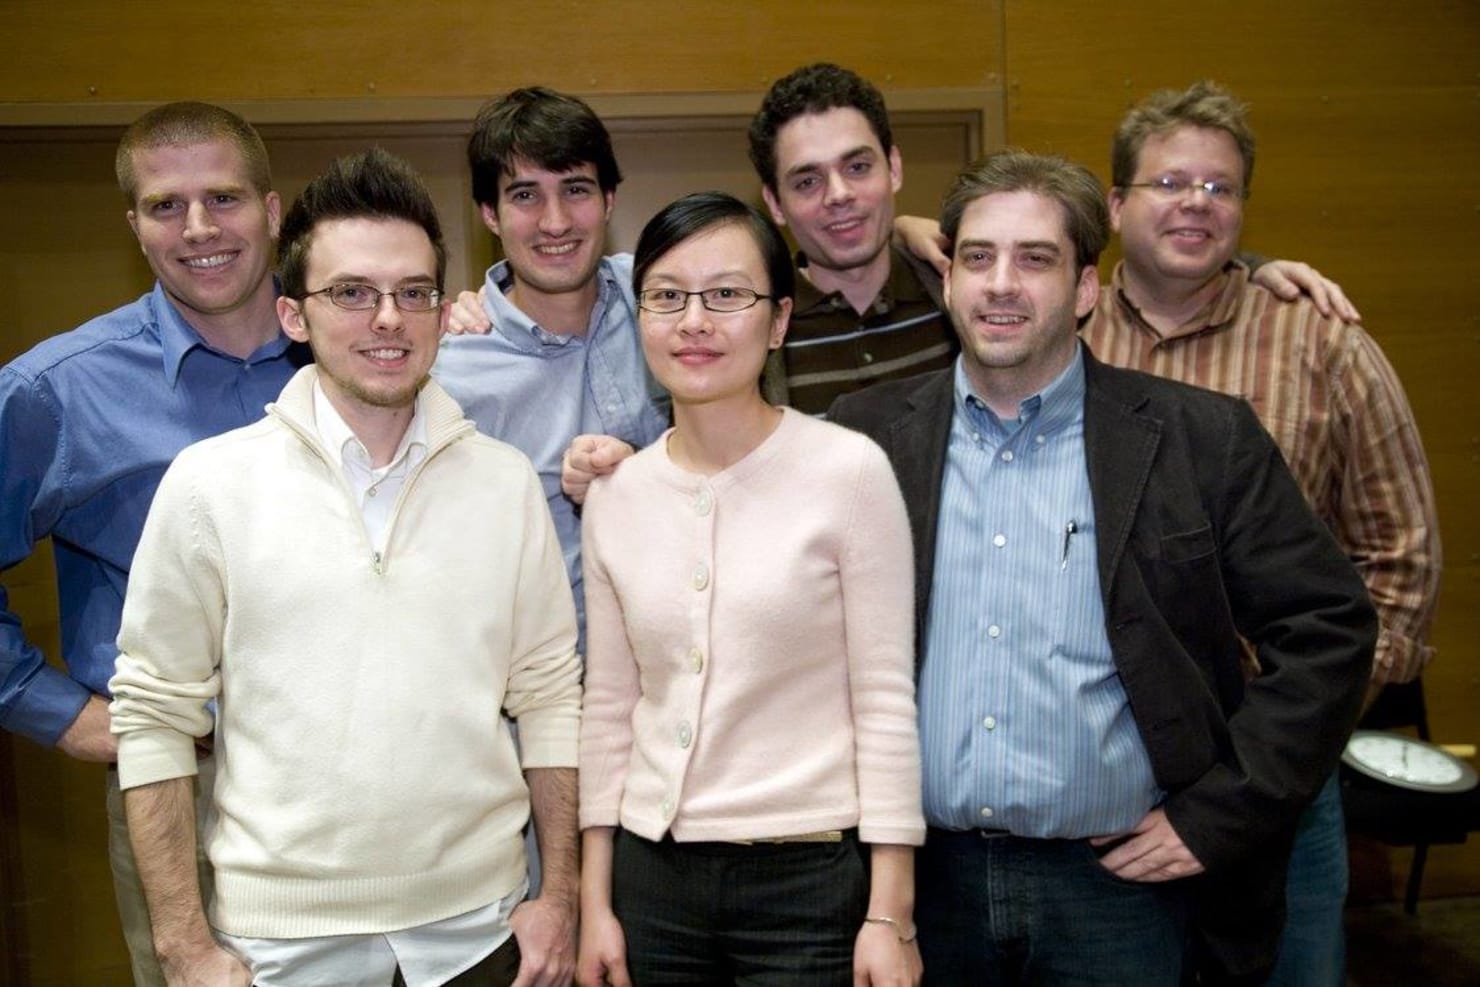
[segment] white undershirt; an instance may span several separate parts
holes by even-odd
[[[462,914],[409,929],[379,933],[294,939],[236,937],[217,932],[218,939],[252,967],[254,987],[297,987],[308,983],[339,987],[388,987],[398,966],[408,987],[437,987],[471,967],[502,945],[511,934],[508,917],[527,892],[527,880],[505,898]],[[375,469],[366,449],[331,404],[316,381],[314,388],[315,423],[321,440],[354,494],[375,552],[383,552],[392,510],[408,476],[427,455],[426,429],[419,396],[412,419],[389,464]]]
[[[316,425],[320,437],[334,464],[340,468],[360,510],[374,550],[383,551],[392,510],[408,477],[427,455],[426,428],[419,395],[412,417],[389,463],[380,467],[374,467],[368,450],[339,414],[316,381],[314,388],[314,405]]]

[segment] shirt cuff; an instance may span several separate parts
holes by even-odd
[[[55,746],[94,693],[53,666],[43,665],[25,688],[24,692],[3,721],[3,728],[46,746]]]
[[[1422,673],[1436,653],[1435,649],[1414,638],[1384,628],[1380,632],[1376,647],[1372,671],[1372,681],[1383,683],[1404,683],[1412,680]]]

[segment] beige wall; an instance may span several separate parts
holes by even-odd
[[[655,203],[698,184],[753,192],[735,130],[773,77],[821,57],[851,66],[884,86],[905,128],[906,208],[930,213],[951,166],[979,147],[1010,142],[1078,157],[1107,178],[1108,137],[1124,108],[1148,89],[1211,75],[1250,101],[1261,154],[1245,241],[1264,252],[1309,260],[1346,284],[1405,381],[1431,458],[1448,552],[1437,638],[1441,653],[1428,678],[1435,732],[1441,740],[1480,741],[1480,676],[1472,658],[1480,627],[1480,531],[1470,509],[1480,495],[1480,434],[1464,397],[1480,369],[1480,323],[1460,298],[1473,283],[1480,219],[1480,8],[1472,3],[1253,0],[1214,11],[1174,2],[979,0],[847,4],[647,2],[551,5],[261,2],[231,8],[166,0],[145,4],[20,0],[6,4],[7,56],[0,66],[0,274],[10,289],[0,360],[143,291],[150,282],[110,183],[111,145],[122,125],[149,104],[182,97],[225,101],[266,127],[281,189],[289,196],[332,154],[381,133],[429,174],[453,238],[454,266],[474,281],[491,250],[466,201],[459,143],[474,106],[488,94],[535,81],[588,95],[612,125],[627,173],[614,239],[627,242]],[[101,771],[0,736],[0,984],[125,983],[121,941],[114,935],[101,820]],[[37,559],[4,577],[33,635],[55,653],[55,613],[48,560]],[[1480,841],[1465,848],[1436,848],[1426,889],[1431,893],[1480,892]],[[705,140],[689,140],[674,119],[707,119]]]

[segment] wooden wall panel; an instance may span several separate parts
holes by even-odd
[[[1245,241],[1268,253],[1309,259],[1348,285],[1408,386],[1433,464],[1449,558],[1437,639],[1443,652],[1430,677],[1435,726],[1442,739],[1480,740],[1480,677],[1473,651],[1480,627],[1480,529],[1469,508],[1480,496],[1480,432],[1467,405],[1480,364],[1480,321],[1466,303],[1480,231],[1480,8],[1468,0],[1414,2],[1253,0],[1216,11],[1164,0],[1108,5],[1091,0],[957,0],[813,4],[620,0],[596,6],[563,0],[531,8],[469,0],[414,4],[372,0],[334,4],[272,0],[221,8],[167,0],[122,5],[94,0],[12,0],[4,4],[8,57],[0,63],[0,125],[114,127],[22,145],[0,136],[0,274],[14,287],[0,341],[0,359],[139,293],[150,281],[108,177],[117,129],[149,105],[178,97],[222,101],[267,124],[281,191],[288,197],[329,157],[365,139],[345,122],[423,121],[392,129],[392,144],[428,171],[460,259],[451,269],[474,281],[490,258],[490,244],[468,203],[457,144],[473,108],[488,94],[536,82],[588,95],[612,126],[629,179],[621,191],[614,244],[628,244],[654,204],[691,185],[750,188],[733,131],[721,128],[693,146],[625,125],[677,100],[676,116],[726,115],[797,64],[824,58],[850,65],[891,91],[891,106],[925,114],[900,139],[906,162],[905,207],[931,213],[956,147],[995,146],[1003,134],[1027,148],[1064,152],[1106,175],[1110,134],[1124,109],[1147,90],[1212,75],[1250,100],[1261,152]],[[9,767],[18,809],[0,796],[7,831],[0,845],[24,846],[21,871],[27,927],[1,943],[28,949],[27,984],[123,983],[121,944],[112,930],[97,771],[17,740]],[[1480,844],[1435,851],[1427,888],[1436,893],[1480,890]],[[5,577],[23,582],[24,611],[55,650],[47,563],[40,560]],[[947,95],[965,90],[986,113],[976,131],[928,117]],[[325,119],[339,128],[327,135],[302,125]]]
[[[335,3],[264,0],[230,6],[163,0],[122,5],[106,0],[14,0],[6,4],[7,59],[0,60],[0,94],[20,102],[309,99],[480,96],[536,81],[575,93],[752,90],[801,64],[826,58],[847,64],[883,85],[898,87],[981,86],[1000,68],[1000,3],[995,0],[860,0],[820,3],[623,0],[518,4],[472,0],[415,3],[393,0]]]
[[[1259,149],[1243,242],[1264,254],[1305,259],[1343,283],[1403,380],[1425,441],[1438,498],[1446,564],[1434,639],[1441,652],[1426,677],[1433,729],[1440,741],[1480,741],[1480,529],[1472,509],[1480,495],[1480,421],[1469,407],[1480,368],[1480,326],[1473,300],[1480,229],[1480,126],[1480,5],[1426,0],[1411,3],[1259,0],[1213,9],[1162,0],[1110,5],[1081,0],[1054,4],[1007,0],[1005,14],[1008,142],[1081,160],[1108,182],[1110,138],[1126,108],[1155,87],[1183,87],[1202,76],[1225,83],[1248,102]],[[1434,855],[1425,888],[1433,894],[1480,892],[1479,840]]]

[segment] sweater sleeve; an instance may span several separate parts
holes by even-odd
[[[840,564],[840,575],[850,690],[854,720],[860,813],[859,834],[864,842],[915,845],[923,844],[925,829],[921,805],[921,771],[914,682],[913,554],[905,504],[886,456],[870,440],[858,438],[862,454]]]
[[[519,725],[521,761],[523,768],[574,767],[577,763],[581,697],[580,659],[576,651],[576,623],[573,599],[553,522],[537,476],[526,463],[522,513],[527,522],[514,604],[505,710]]]
[[[603,496],[603,481],[592,485],[586,506],[583,528],[583,562],[585,582],[588,647],[585,702],[580,745],[580,827],[616,826],[633,743],[632,715],[640,693],[637,664],[626,631],[622,610],[602,555],[603,530],[610,519]]]
[[[215,720],[207,705],[221,692],[219,670],[225,615],[225,601],[218,542],[207,508],[196,495],[193,478],[195,458],[186,451],[166,472],[148,514],[131,571],[118,640],[120,653],[110,682],[112,730],[119,738],[118,763],[121,787],[127,789],[197,773],[194,739],[211,733]]]

